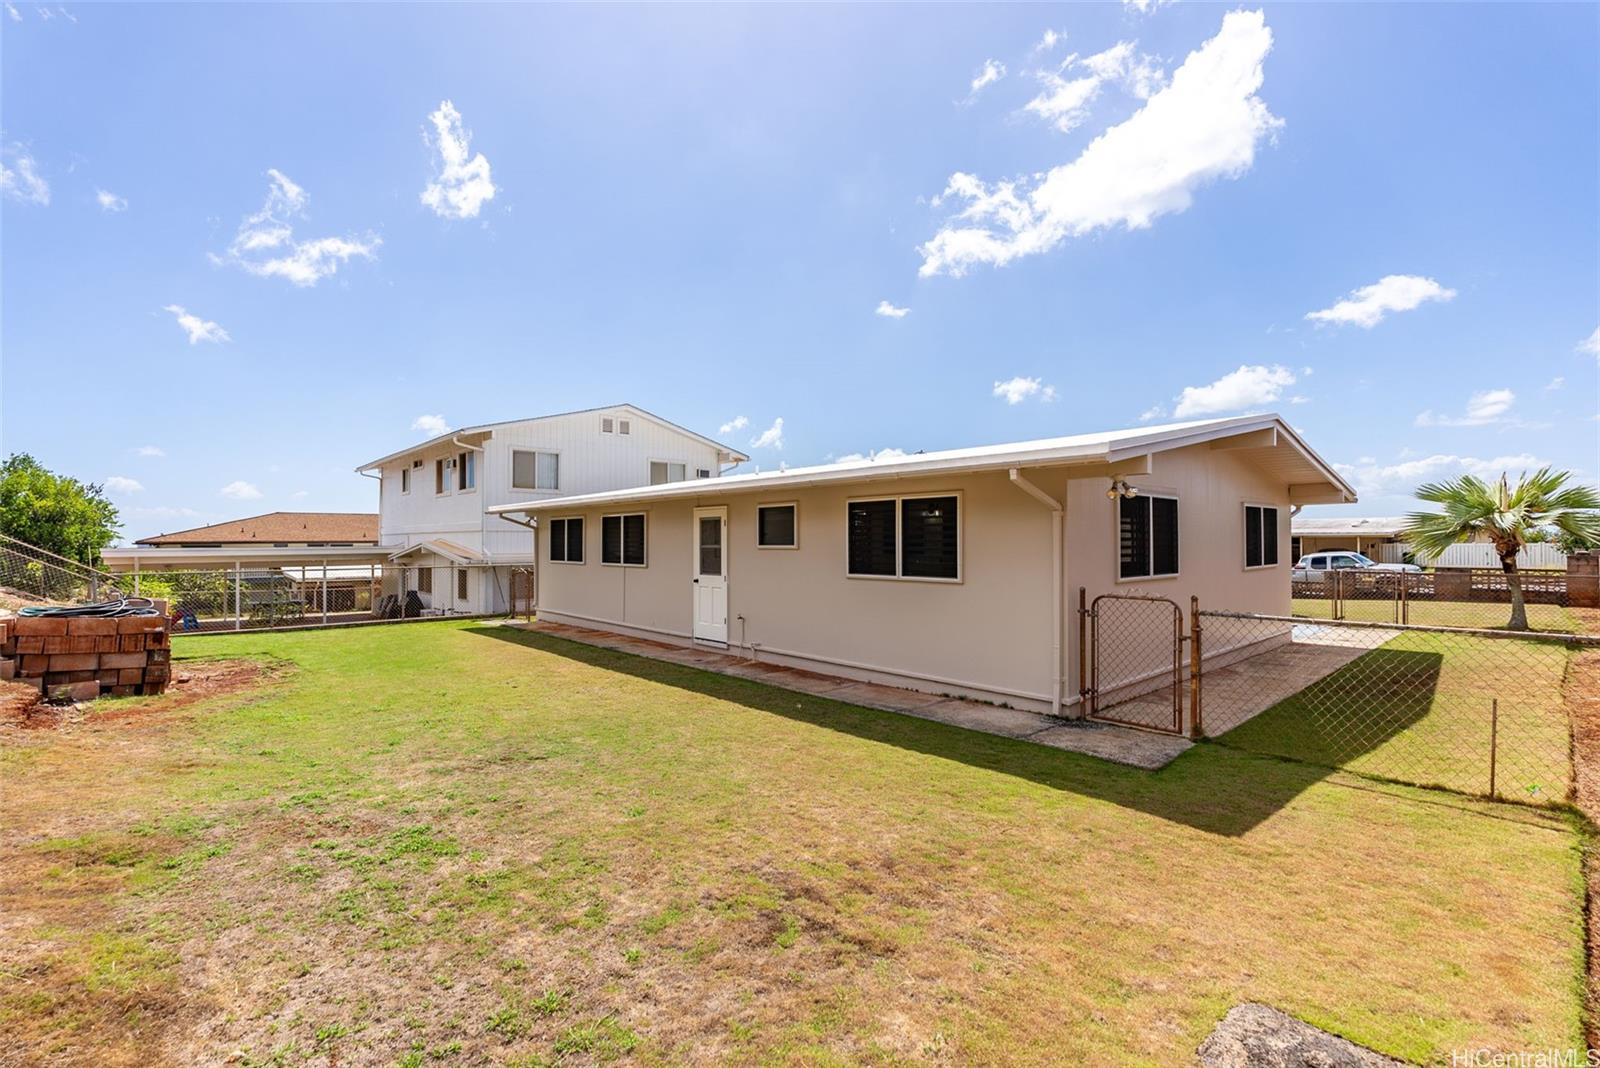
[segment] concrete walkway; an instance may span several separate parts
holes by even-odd
[[[504,625],[609,649],[765,683],[773,686],[846,703],[937,721],[961,728],[1022,740],[1148,770],[1161,769],[1193,744],[1184,738],[1105,724],[1059,719],[1042,714],[848,679],[754,660],[718,650],[683,646],[585,628],[536,621],[531,623],[508,622]]]

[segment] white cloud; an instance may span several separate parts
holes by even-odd
[[[97,203],[103,211],[110,213],[117,213],[127,210],[128,204],[126,199],[109,191],[101,189],[96,192]]]
[[[1236,411],[1268,405],[1278,400],[1284,389],[1296,383],[1295,373],[1280,365],[1243,365],[1208,385],[1184,387],[1173,410],[1174,417],[1179,418]]]
[[[1476,392],[1468,398],[1464,414],[1459,416],[1439,415],[1431,411],[1425,411],[1416,416],[1415,423],[1418,427],[1434,426],[1479,426],[1505,422],[1517,396],[1511,389],[1502,388]]]
[[[429,437],[439,436],[447,432],[451,429],[441,414],[424,414],[416,417],[411,425],[412,430],[420,431]]]
[[[1141,412],[1137,420],[1142,423],[1152,421],[1159,418],[1165,418],[1168,414],[1167,409],[1161,405],[1155,405]]]
[[[269,190],[261,210],[244,218],[224,257],[212,256],[213,261],[232,263],[253,274],[264,277],[281,277],[297,286],[308,287],[335,273],[341,265],[356,257],[371,259],[383,241],[376,235],[317,238],[301,241],[294,237],[293,220],[304,217],[309,197],[303,189],[278,170],[268,169]]]
[[[11,20],[17,22],[22,21],[22,17],[18,9],[8,0],[4,4],[7,13]]]
[[[309,496],[309,491],[305,490],[297,490],[291,494],[291,498],[296,499],[302,499]]]
[[[783,449],[783,429],[784,421],[782,417],[777,417],[771,426],[751,441],[751,447],[758,448],[770,448]]]
[[[1048,252],[1067,239],[1118,226],[1134,229],[1148,228],[1158,216],[1187,210],[1198,187],[1221,178],[1236,178],[1251,169],[1258,143],[1282,125],[1256,94],[1263,82],[1263,62],[1273,42],[1262,12],[1236,11],[1225,14],[1218,34],[1188,56],[1165,87],[1157,92],[1129,119],[1102,132],[1075,160],[1051,169],[1043,178],[987,183],[967,173],[953,174],[940,201],[959,196],[967,205],[921,248],[921,276],[964,274],[973,264],[1005,265],[1017,257]]]
[[[132,478],[121,476],[111,476],[105,480],[104,485],[107,490],[116,494],[129,494],[143,491],[144,487],[140,482]]]
[[[1065,32],[1047,28],[1043,33],[1040,39],[1034,46],[1032,50],[1033,54],[1045,53],[1054,49],[1056,45],[1067,38]]]
[[[1548,392],[1560,390],[1565,387],[1566,380],[1564,376],[1557,375],[1543,389]]]
[[[226,485],[219,491],[221,495],[237,500],[253,500],[261,498],[263,495],[260,489],[250,482],[237,480]]]
[[[50,203],[50,189],[47,181],[39,174],[36,161],[22,145],[13,143],[0,150],[0,192],[18,201],[45,206]]]
[[[1135,43],[1123,41],[1102,52],[1080,59],[1075,55],[1067,57],[1056,71],[1039,71],[1036,75],[1047,88],[1023,107],[1062,132],[1069,132],[1088,119],[1090,106],[1106,83],[1117,84],[1139,100],[1147,99],[1162,87],[1166,75],[1154,57],[1134,53]],[[1074,67],[1086,71],[1085,75],[1068,80],[1059,72]]]
[[[436,178],[425,187],[420,198],[423,203],[443,218],[460,219],[477,217],[483,204],[495,196],[497,190],[492,181],[490,163],[483,154],[470,155],[471,132],[464,128],[461,117],[451,101],[446,100],[428,117],[434,128],[434,136],[424,138],[439,155]]]
[[[749,419],[743,415],[739,415],[720,426],[719,433],[725,435],[733,433],[742,430],[749,425]]]
[[[191,346],[200,342],[218,343],[231,341],[229,333],[216,322],[206,320],[189,312],[182,306],[174,304],[165,306],[163,310],[173,314],[179,326],[187,335]]]
[[[167,456],[163,448],[153,445],[144,445],[136,449],[136,454],[142,457],[149,457],[158,458]]]
[[[1484,479],[1496,478],[1503,472],[1535,470],[1547,462],[1527,452],[1484,459],[1450,454],[1437,454],[1415,459],[1404,459],[1391,465],[1379,465],[1366,456],[1355,464],[1334,463],[1334,467],[1365,497],[1390,495],[1398,493],[1409,494],[1421,483],[1439,478],[1471,474]]]
[[[1383,320],[1388,313],[1413,310],[1426,301],[1446,302],[1456,297],[1456,291],[1444,287],[1432,278],[1409,275],[1388,275],[1371,285],[1359,288],[1329,308],[1308,313],[1304,318],[1319,324],[1352,324],[1370,329]]]
[[[873,462],[889,461],[906,457],[908,453],[904,450],[892,447],[865,453],[852,453],[837,457],[835,463]]]
[[[1600,327],[1597,327],[1593,333],[1577,345],[1577,350],[1596,357],[1600,361]]]
[[[892,304],[887,300],[881,300],[875,311],[877,316],[899,319],[903,318],[910,313],[910,307],[898,307]]]
[[[1027,398],[1036,396],[1043,401],[1053,401],[1056,397],[1055,387],[1043,383],[1040,378],[1017,376],[1009,380],[993,382],[992,397],[1002,398],[1010,405],[1017,405]]]
[[[1002,79],[1007,74],[1007,67],[1002,63],[993,59],[987,59],[978,73],[971,81],[968,99],[972,99],[986,87]]]
[[[1142,15],[1146,15],[1160,8],[1176,2],[1178,0],[1122,0],[1124,10]]]

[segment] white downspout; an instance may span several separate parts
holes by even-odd
[[[1009,478],[1013,485],[1027,493],[1051,510],[1052,552],[1052,665],[1051,716],[1061,716],[1064,679],[1062,660],[1064,637],[1064,524],[1065,506],[1022,475],[1019,469],[1013,467],[1009,472]]]

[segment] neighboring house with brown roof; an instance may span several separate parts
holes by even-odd
[[[279,511],[140,539],[135,544],[142,547],[213,548],[244,546],[284,548],[293,547],[341,547],[379,544],[380,515],[372,513],[294,512]]]

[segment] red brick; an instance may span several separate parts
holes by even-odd
[[[49,654],[63,654],[69,652],[67,636],[48,636],[43,639],[44,645],[44,653]]]
[[[18,665],[16,660],[12,659],[0,659],[0,680],[10,680],[15,678]]]
[[[44,653],[44,638],[39,636],[28,636],[16,638],[16,651],[19,655]]]
[[[99,684],[103,687],[118,685],[120,672],[116,670],[102,670],[96,673],[96,678]]]
[[[147,667],[144,671],[144,680],[146,683],[155,682],[164,682],[170,677],[168,667],[158,665]]]
[[[141,652],[137,653],[126,653],[102,654],[99,658],[100,666],[107,669],[114,668],[118,669],[129,668],[143,668],[146,663],[146,653]]]
[[[71,683],[68,688],[70,699],[74,701],[91,701],[97,699],[100,695],[100,685],[98,681],[92,680]]]
[[[165,630],[168,622],[163,616],[148,616],[130,617],[135,619],[139,625],[136,629],[144,632]]]
[[[49,670],[49,657],[41,654],[31,654],[20,656],[20,673],[27,676],[42,676]]]
[[[145,635],[140,633],[126,634],[118,636],[117,640],[119,648],[112,651],[118,651],[127,653],[142,651],[145,645]]]
[[[82,635],[99,636],[117,633],[117,623],[115,618],[103,617],[70,617],[68,621],[67,635]]]
[[[112,696],[119,697],[127,697],[136,695],[138,690],[137,685],[119,685],[112,687],[110,692]]]
[[[164,680],[159,682],[148,682],[142,686],[143,692],[148,695],[158,695],[164,692],[167,687],[167,682]]]
[[[147,656],[148,663],[153,664],[166,664],[170,662],[170,650],[166,649],[153,649],[148,651]]]
[[[100,636],[95,639],[96,644],[95,651],[102,653],[114,653],[119,651],[119,643],[120,639],[118,635],[113,634],[106,636]]]
[[[120,685],[135,686],[143,681],[144,669],[136,668],[124,668],[116,672],[117,678],[116,682]]]
[[[97,651],[98,637],[91,635],[69,635],[67,639],[68,646],[67,653],[91,653]]]
[[[153,649],[167,647],[169,643],[169,633],[164,630],[162,631],[154,631],[146,633],[145,638],[145,647]]]
[[[93,671],[100,667],[98,654],[90,653],[67,653],[50,656],[49,671],[54,672],[67,671]]]
[[[16,617],[17,634],[21,635],[46,637],[51,636],[65,636],[67,632],[67,618],[43,617]]]
[[[144,628],[141,622],[142,617],[126,616],[116,619],[118,633],[122,634],[143,633]]]

